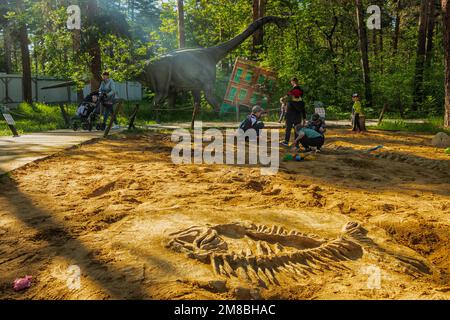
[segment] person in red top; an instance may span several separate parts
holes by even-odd
[[[304,125],[306,120],[306,115],[305,104],[303,100],[303,91],[298,84],[298,78],[292,78],[291,81],[292,89],[287,93],[287,97],[289,97],[289,101],[286,116],[286,125],[285,140],[280,143],[284,146],[289,146],[290,137],[292,129],[297,125],[300,124]],[[294,129],[295,138],[297,138],[297,134]]]

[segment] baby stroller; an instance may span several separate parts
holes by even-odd
[[[97,124],[99,118],[101,101],[100,103],[99,95],[98,91],[94,91],[85,97],[81,104],[77,107],[76,116],[71,119],[72,129],[76,132],[80,127],[84,130],[92,131],[92,130]]]

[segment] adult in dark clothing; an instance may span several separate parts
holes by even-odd
[[[299,124],[305,125],[306,115],[305,104],[303,100],[303,91],[298,84],[298,78],[292,78],[291,81],[292,88],[287,94],[289,101],[286,116],[286,125],[285,140],[281,144],[285,146],[289,146],[290,137],[292,129]],[[294,132],[296,139],[298,133]]]

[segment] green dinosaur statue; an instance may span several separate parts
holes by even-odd
[[[153,105],[156,109],[167,97],[171,98],[173,92],[180,91],[191,91],[194,99],[194,108],[191,126],[193,127],[195,118],[200,106],[201,91],[203,92],[208,103],[213,106],[215,110],[219,110],[220,106],[218,100],[214,97],[213,90],[216,78],[216,65],[221,60],[230,52],[235,49],[257,30],[268,23],[275,23],[280,28],[284,26],[287,20],[286,19],[273,16],[267,16],[255,21],[251,24],[240,34],[234,38],[219,45],[207,48],[193,48],[176,50],[161,56],[155,60],[146,62],[143,72],[140,76],[139,79],[142,84],[154,91],[155,95]]]

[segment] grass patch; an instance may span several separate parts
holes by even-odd
[[[42,104],[43,103],[37,103],[30,105],[22,102],[16,109],[12,109],[11,113],[16,123],[16,127],[19,133],[22,134],[32,132],[38,132],[66,128],[66,124],[62,116],[59,106]],[[0,136],[7,136],[11,135],[11,132],[5,121],[0,121]],[[75,105],[67,105],[66,108],[69,114],[75,113]]]
[[[62,116],[59,106],[37,103],[30,105],[24,103],[11,111],[16,123],[19,134],[68,128]],[[443,118],[439,117],[429,118],[425,123],[412,123],[401,120],[391,120],[387,119],[378,126],[370,126],[369,129],[392,131],[421,132],[434,134],[442,131],[450,134],[450,129],[443,130]],[[137,103],[139,103],[140,107],[135,122],[136,127],[155,124],[158,117],[157,113],[152,108],[151,103],[144,101],[139,102],[124,102],[118,117],[119,124],[123,126],[127,125]],[[190,122],[192,115],[192,108],[188,107],[192,104],[189,100],[182,100],[183,104],[177,104],[177,110],[164,110],[159,112],[159,119],[161,123],[174,122]],[[234,113],[222,114],[217,113],[204,101],[202,101],[201,111],[196,120],[211,122],[236,122],[236,116]],[[341,113],[337,112],[337,108],[329,107],[327,110],[327,119],[349,119],[349,113]],[[11,133],[5,121],[0,121],[0,136],[10,136]],[[65,106],[68,113],[69,117],[73,117],[77,108],[77,104],[70,104]],[[278,112],[272,112],[264,118],[264,121],[278,121]],[[241,121],[248,115],[248,111],[242,110],[239,119]],[[166,108],[165,104],[162,109]]]
[[[445,132],[450,135],[450,130],[444,129],[443,124],[443,118],[431,118],[422,123],[414,123],[406,122],[402,120],[387,120],[383,121],[380,125],[368,127],[371,129],[390,131],[420,132],[426,133],[435,134],[439,132]]]
[[[68,127],[65,122],[61,113],[60,107],[56,105],[48,105],[40,103],[36,103],[32,105],[22,103],[16,108],[10,110],[13,117],[16,123],[16,127],[19,133],[22,134],[60,129],[65,129]],[[149,106],[141,106],[137,116],[135,124],[137,125],[154,124],[153,116]],[[134,109],[136,103],[126,102],[118,117],[119,124],[124,125],[128,124],[128,120]],[[5,121],[0,121],[0,136],[9,136],[12,134],[8,126]],[[77,104],[66,104],[65,108],[70,119],[74,116],[77,108]]]

